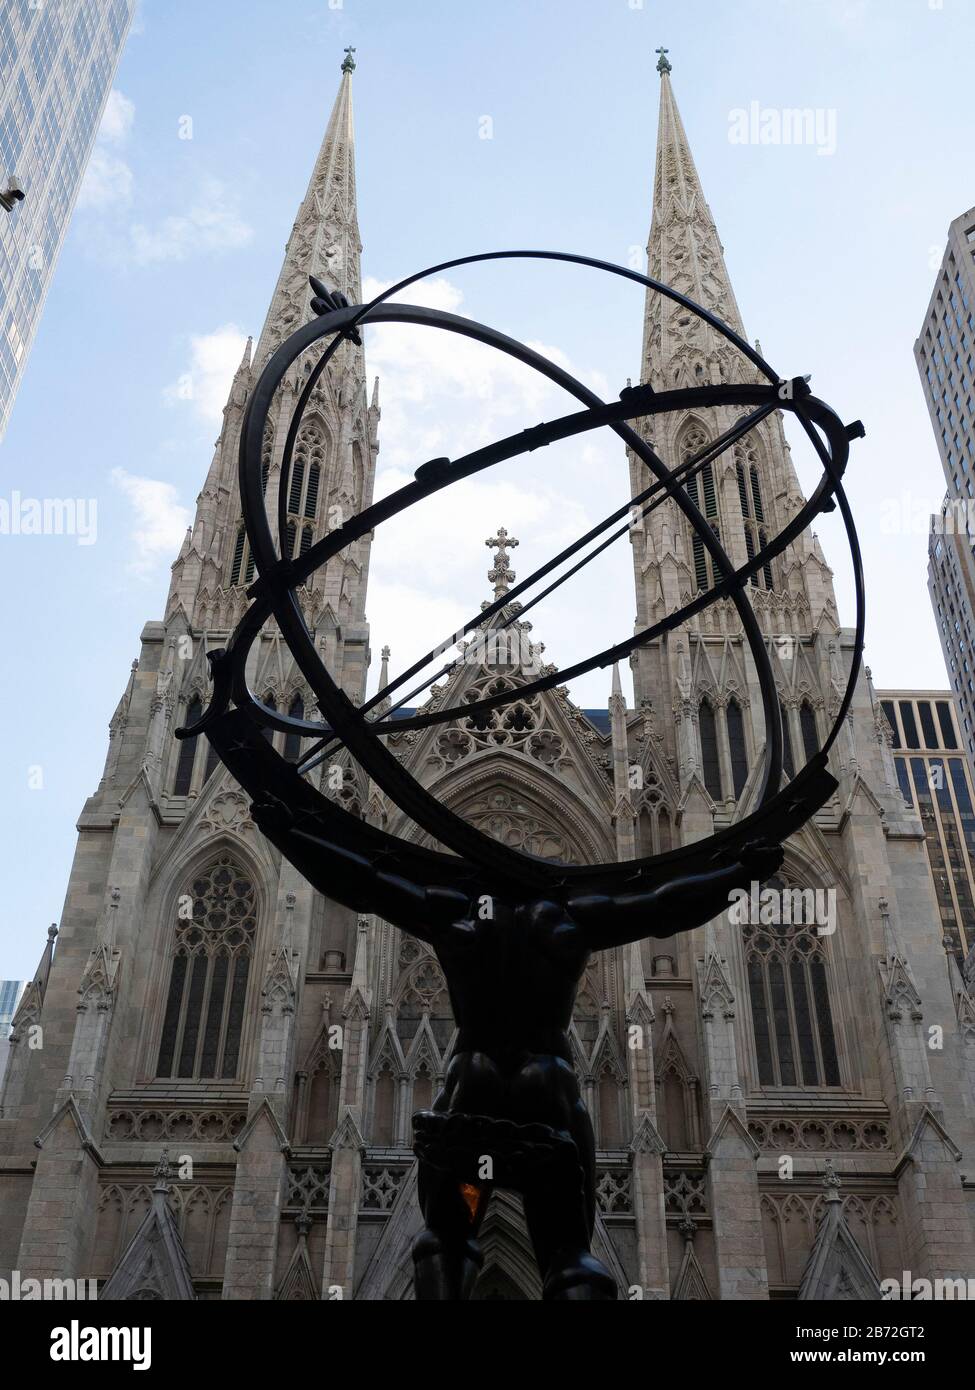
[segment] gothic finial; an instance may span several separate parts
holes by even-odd
[[[672,66],[666,55],[669,53],[669,49],[662,47],[655,50],[659,57],[657,71],[662,75],[672,73]]]
[[[832,1159],[827,1159],[825,1165],[823,1180],[823,1186],[830,1200],[838,1200],[838,1193],[841,1186],[841,1180],[836,1172]]]
[[[344,50],[345,56],[341,69],[343,73],[351,73],[355,71],[357,64],[354,56],[357,51],[355,47],[349,46]]]
[[[173,1175],[169,1160],[168,1150],[164,1149],[153,1174],[156,1179],[155,1190],[168,1193]]]
[[[520,541],[510,536],[502,526],[495,537],[488,539],[485,543],[487,547],[497,550],[493,567],[488,574],[488,579],[495,586],[495,599],[500,599],[508,592],[510,585],[515,579],[516,575],[509,565],[509,550],[519,547]]]

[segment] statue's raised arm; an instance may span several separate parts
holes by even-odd
[[[421,886],[395,873],[379,869],[370,858],[338,843],[312,828],[310,818],[304,829],[282,802],[272,797],[267,797],[253,804],[252,815],[259,828],[319,891],[363,913],[377,914],[422,940],[435,945],[443,927],[467,915],[470,909],[470,900],[464,893],[447,887]]]
[[[619,895],[597,894],[568,899],[567,908],[572,918],[584,932],[592,950],[599,951],[648,938],[664,939],[700,926],[721,914],[729,905],[729,897],[733,891],[767,879],[777,871],[784,859],[781,846],[759,842],[745,846],[734,863],[711,871],[675,878],[648,891]]]

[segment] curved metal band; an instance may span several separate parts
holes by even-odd
[[[845,699],[825,749],[831,747],[852,700],[862,650],[863,590],[859,550],[841,481],[848,455],[848,434],[834,413],[816,399],[784,400],[769,387],[704,387],[656,395],[644,387],[625,393],[622,402],[607,405],[559,367],[506,336],[465,319],[413,306],[382,304],[400,290],[421,279],[459,265],[522,257],[582,264],[633,280],[686,307],[726,338],[776,386],[779,379],[752,347],[714,316],[674,290],[633,271],[585,257],[542,252],[500,252],[448,261],[392,287],[369,305],[344,309],[324,316],[300,329],[274,353],[249,400],[241,438],[240,485],[244,518],[260,580],[248,591],[256,600],[236,630],[227,653],[232,679],[224,669],[207,713],[187,734],[203,731],[234,700],[268,725],[302,735],[336,734],[368,772],[412,819],[455,851],[506,874],[535,879],[542,863],[510,850],[461,821],[416,782],[377,736],[470,716],[531,695],[621,658],[725,596],[735,603],[758,673],[767,733],[767,753],[758,810],[776,797],[782,769],[782,731],[778,699],[764,638],[742,588],[749,578],[789,545],[836,496],[850,540],[857,580],[858,633]],[[673,474],[625,420],[702,405],[766,405],[774,398],[775,407],[795,412],[823,462],[824,476],[815,493],[786,528],[744,567],[736,572],[705,518],[676,483],[670,491],[707,549],[722,579],[714,588],[656,626],[572,668],[521,687],[510,695],[403,720],[367,723],[325,670],[298,604],[295,588],[340,550],[417,501],[498,461],[602,425],[612,428],[665,486]],[[315,385],[342,342],[360,323],[408,322],[460,333],[502,351],[540,372],[587,405],[585,410],[498,443],[439,470],[420,469],[416,481],[358,515],[294,561],[279,561],[268,524],[260,475],[264,427],[275,391],[296,359],[322,337],[337,335],[310,375],[293,416],[284,453],[288,470],[301,419]],[[330,723],[296,720],[267,709],[248,689],[244,673],[247,652],[272,612]]]

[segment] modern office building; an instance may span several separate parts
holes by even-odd
[[[0,7],[0,192],[14,179],[24,198],[0,209],[0,439],[5,431],[120,56],[134,13],[136,0],[4,0]]]
[[[1,1081],[5,1070],[8,1052],[8,1039],[16,1008],[24,988],[24,981],[0,980],[0,1079]]]
[[[965,748],[970,759],[975,758],[975,663],[971,646],[975,634],[975,490],[975,206],[951,223],[948,243],[914,351],[947,484],[947,493],[940,514],[933,518],[929,549],[929,586],[951,682],[958,701]]]
[[[920,816],[925,832],[928,853],[944,936],[961,966],[975,947],[975,785],[969,760],[964,757],[956,703],[950,691],[891,691],[878,694],[893,736],[893,753],[898,781],[906,801]]]

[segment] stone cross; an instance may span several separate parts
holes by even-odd
[[[346,55],[342,65],[342,71],[352,73],[356,68],[356,61],[354,56],[357,51],[355,47],[349,46],[344,51]]]
[[[662,47],[655,50],[659,56],[659,60],[657,66],[657,71],[661,74],[672,72],[672,66],[667,57],[669,49]]]
[[[499,599],[507,593],[511,584],[516,578],[516,574],[509,566],[509,549],[515,549],[521,542],[510,536],[502,526],[494,538],[490,538],[485,543],[488,548],[497,550],[494,565],[487,577],[494,586],[495,598]]]

